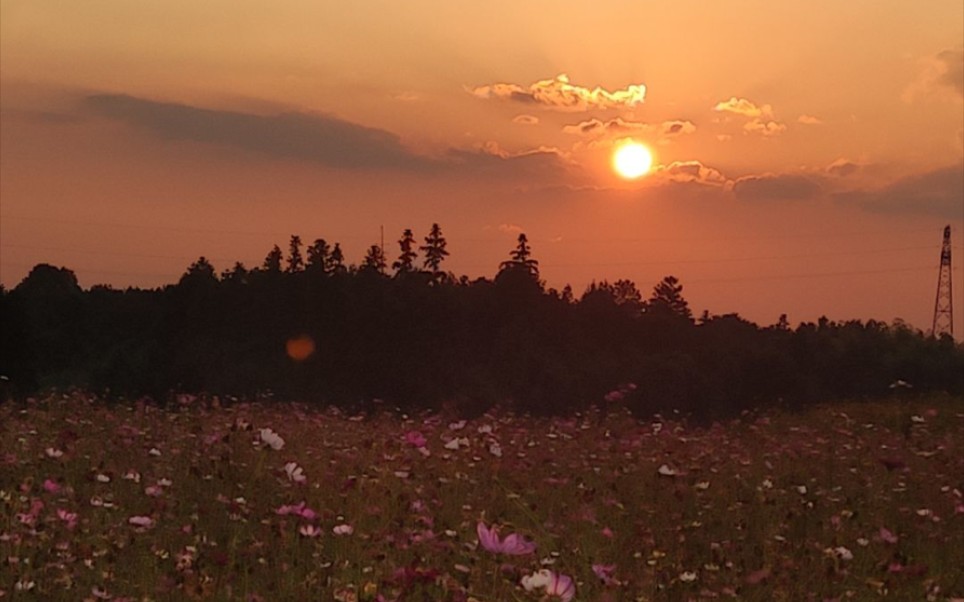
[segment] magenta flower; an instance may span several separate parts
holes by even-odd
[[[423,448],[427,444],[427,440],[420,432],[416,431],[408,431],[405,435],[404,439],[406,443],[418,448]]]
[[[500,553],[510,555],[524,555],[533,553],[536,548],[535,543],[528,541],[517,533],[513,533],[506,536],[504,540],[499,540],[497,527],[488,528],[482,521],[477,524],[477,532],[481,546],[488,551],[495,553]]]
[[[61,489],[60,485],[54,481],[50,479],[46,479],[43,484],[43,487],[46,492],[54,494],[58,493]]]
[[[276,514],[281,516],[288,515],[293,515],[298,516],[308,521],[312,521],[318,518],[318,514],[313,510],[306,506],[306,502],[303,501],[293,505],[283,505],[276,510]]]

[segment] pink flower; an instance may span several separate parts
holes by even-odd
[[[131,525],[138,527],[145,528],[151,528],[154,524],[154,520],[147,516],[131,516],[128,521]]]
[[[54,494],[58,493],[61,489],[61,486],[54,481],[50,479],[46,479],[43,484],[43,488],[46,492]]]
[[[313,525],[307,524],[309,525],[302,525],[299,529],[299,533],[305,537],[314,538],[320,536],[322,532],[320,528]]]
[[[891,544],[896,544],[898,541],[898,537],[893,533],[889,530],[882,526],[879,531],[880,538],[884,543]]]
[[[524,555],[533,553],[536,548],[535,543],[526,540],[518,534],[514,533],[507,535],[503,541],[498,538],[498,527],[487,528],[483,522],[477,523],[477,532],[481,546],[488,551],[495,553],[501,553],[509,555]]]
[[[57,514],[58,518],[65,522],[68,529],[71,530],[76,527],[78,516],[76,513],[70,512],[63,509],[57,509]]]
[[[319,515],[313,510],[306,506],[306,502],[303,501],[293,505],[283,505],[276,510],[276,514],[284,516],[285,515],[294,515],[310,521],[317,519]]]
[[[416,431],[408,431],[405,435],[404,439],[406,443],[418,448],[423,448],[427,444],[427,440],[420,432]]]
[[[574,580],[569,576],[555,573],[550,571],[550,577],[549,582],[546,586],[545,590],[547,595],[551,595],[559,596],[562,602],[569,602],[574,598],[576,591]]]
[[[353,534],[354,530],[352,526],[348,524],[342,524],[335,526],[332,530],[335,535],[349,535]]]
[[[615,565],[592,564],[592,569],[594,574],[607,585],[618,584],[618,580],[614,579],[612,575],[615,569]]]

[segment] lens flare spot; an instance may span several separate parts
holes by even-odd
[[[312,338],[307,335],[299,335],[299,336],[291,338],[286,342],[286,353],[292,360],[299,361],[303,361],[310,357],[315,352],[315,344]]]

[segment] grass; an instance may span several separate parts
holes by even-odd
[[[577,600],[953,600],[964,596],[964,399],[944,398],[825,405],[799,414],[763,412],[703,428],[666,418],[638,421],[619,408],[565,419],[531,418],[495,412],[464,423],[451,417],[384,414],[365,417],[283,403],[217,406],[195,400],[167,410],[144,403],[109,404],[88,395],[74,394],[0,405],[0,598],[59,600],[476,600],[480,602],[568,598],[522,588],[522,578],[544,567],[575,580]],[[534,555],[499,555],[481,548],[475,529],[479,520],[537,544]],[[261,428],[270,428],[285,441],[277,451],[262,440]],[[305,483],[293,482],[284,468],[291,461],[303,469]],[[279,514],[279,508],[303,503],[314,512]],[[592,566],[613,565],[602,579]],[[334,528],[346,524],[352,532],[336,535]]]

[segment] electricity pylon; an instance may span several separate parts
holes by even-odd
[[[953,337],[953,313],[951,271],[951,243],[950,239],[951,231],[950,224],[944,229],[936,296],[932,332],[933,336],[938,338],[945,333]]]

